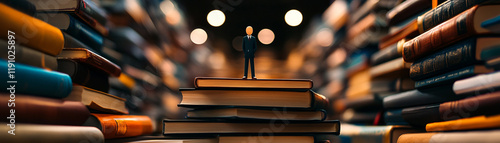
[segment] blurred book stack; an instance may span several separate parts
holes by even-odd
[[[0,107],[2,116],[10,117],[1,121],[13,126],[2,126],[2,130],[11,131],[17,135],[4,134],[0,135],[4,142],[111,142],[116,139],[161,134],[161,123],[165,117],[177,118],[181,113],[180,109],[167,103],[180,101],[180,97],[174,89],[178,89],[186,75],[184,67],[176,62],[184,60],[168,58],[163,49],[173,43],[168,42],[177,39],[165,34],[172,33],[164,28],[173,26],[167,24],[158,1],[126,0],[65,0],[61,1],[43,0],[1,0],[0,5],[0,17],[5,21],[1,24],[1,30],[10,33],[0,37],[0,45],[7,48],[1,48],[1,69],[10,75],[2,76],[2,92],[0,98],[2,103],[13,105]],[[179,49],[179,46],[171,46],[169,50]],[[176,25],[182,27],[184,23]]]
[[[304,142],[321,142],[319,136],[333,136],[338,135],[340,128],[340,123],[335,120],[324,121],[326,115],[323,110],[328,106],[328,102],[325,97],[310,90],[313,84],[311,80],[289,79],[262,79],[254,80],[227,78],[200,78],[195,78],[195,88],[180,88],[183,97],[178,106],[190,108],[187,114],[187,119],[181,120],[174,120],[166,119],[163,123],[163,133],[166,137],[181,138],[218,138],[219,142],[223,142],[225,138],[231,137],[235,139],[233,142],[294,142],[297,140]]]
[[[378,0],[353,0],[351,1],[334,1],[330,7],[338,9],[347,16],[334,15],[327,9],[324,14],[323,22],[335,35],[334,40],[341,40],[323,48],[326,54],[317,58],[306,59],[312,61],[316,60],[320,66],[311,74],[305,74],[313,77],[324,76],[322,85],[315,87],[333,103],[329,111],[330,117],[337,117],[344,123],[338,139],[342,142],[484,142],[498,142],[499,128],[496,117],[500,114],[496,109],[500,100],[495,97],[499,94],[498,65],[498,45],[499,37],[498,28],[500,11],[497,0],[408,0],[404,1]],[[338,17],[348,17],[347,20]]]

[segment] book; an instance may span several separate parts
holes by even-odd
[[[439,132],[417,133],[413,133],[405,134],[401,135],[398,139],[398,143],[450,143],[465,142],[463,143],[470,142],[481,142],[488,143],[499,142],[500,140],[500,136],[497,135],[500,134],[500,130],[484,130],[482,131],[475,131],[453,132]]]
[[[405,77],[409,71],[409,70],[411,63],[408,63],[403,60],[403,58],[398,58],[381,64],[370,68],[370,74],[372,78],[390,78]]]
[[[476,5],[484,2],[489,0],[447,0],[439,5],[435,8],[427,12],[423,15],[419,16],[418,21],[419,29],[420,33],[423,33],[451,18]]]
[[[2,138],[2,142],[23,142],[52,143],[56,143],[79,142],[96,142],[104,143],[104,137],[100,130],[94,127],[72,126],[50,125],[45,125],[27,124],[15,123],[15,131],[13,130],[13,132],[15,135],[7,133],[0,134],[0,138]],[[4,125],[0,126],[0,130],[9,131],[13,129],[9,126]]]
[[[372,66],[381,64],[394,59],[398,58],[402,56],[402,46],[406,40],[407,39],[401,39],[401,40],[394,44],[389,46],[386,48],[382,49],[377,52],[373,54],[370,61]]]
[[[340,125],[342,126],[341,132],[339,136],[341,137],[345,137],[349,139],[351,143],[364,143],[368,142],[381,143],[396,143],[401,135],[409,133],[423,132],[423,130],[417,129],[412,128],[408,126],[391,126],[393,125],[385,126],[360,126],[348,124],[344,124]]]
[[[238,78],[220,78],[200,77],[196,77],[194,81],[195,88],[199,89],[204,88],[228,88],[243,89],[254,88],[277,89],[290,89],[307,90],[312,88],[313,84],[311,80],[303,79],[264,79],[250,80]]]
[[[82,125],[87,119],[90,115],[90,113],[86,107],[86,106],[79,102],[71,101],[67,101],[58,99],[39,97],[27,95],[17,94],[12,99],[9,93],[0,93],[0,102],[6,106],[0,106],[0,110],[5,111],[0,113],[1,117],[6,117],[10,120],[8,117],[14,115],[15,123],[27,123],[42,124],[65,125]],[[15,114],[12,114],[11,115],[10,109],[13,109]],[[11,103],[8,101],[14,99]],[[11,108],[7,105],[13,105]],[[8,122],[10,121],[5,120],[3,120]]]
[[[498,110],[493,110],[500,102],[500,91],[492,93],[481,95],[471,97],[455,101],[451,101],[439,104],[411,107],[402,109],[402,118],[410,124],[420,126],[424,126],[429,123],[435,122],[446,121],[476,116],[485,115],[494,115],[500,113]]]
[[[19,44],[15,44],[14,47],[16,48],[12,48],[12,52],[8,52],[11,50],[7,48],[0,48],[0,58],[4,59],[5,60],[9,60],[9,54],[15,53],[15,61],[24,64],[41,68],[52,70],[56,70],[58,65],[57,66],[57,61],[56,57],[49,55],[44,53],[24,46]],[[2,39],[0,39],[0,47],[8,47],[9,45],[7,41]],[[12,55],[10,58],[13,59]]]
[[[288,136],[293,135],[302,135],[323,134],[338,135],[340,131],[340,125],[339,121],[334,120],[330,121],[316,122],[292,122],[284,123],[279,121],[273,122],[275,126],[279,126],[279,129],[273,129],[269,128],[270,122],[231,122],[227,121],[223,122],[222,121],[194,120],[163,120],[163,135],[168,136],[176,136],[180,137],[185,136],[210,136],[217,135],[221,136],[230,135],[260,135],[267,136],[271,135],[275,136],[284,135]]]
[[[385,79],[381,79],[373,80],[370,82],[370,89],[372,93],[382,93],[397,92],[401,92],[410,90],[414,89],[414,81],[408,78],[398,78],[396,79],[389,80]]]
[[[483,74],[479,75],[469,78],[455,81],[453,85],[453,90],[457,95],[461,94],[474,93],[480,93],[481,91],[485,91],[489,92],[496,89],[500,86],[500,72],[493,72],[495,73]]]
[[[405,25],[399,27],[402,27],[397,30],[392,31],[387,35],[381,38],[378,45],[379,47],[379,49],[384,49],[388,47],[393,44],[394,44],[403,39],[411,39],[419,35],[420,34],[418,31],[418,25],[416,20],[413,20],[409,22]]]
[[[380,111],[374,110],[376,109],[370,109],[366,111],[357,111],[353,109],[346,109],[342,115],[341,117],[341,121],[347,123],[363,124],[370,125],[378,125],[380,120]]]
[[[69,0],[62,2],[53,2],[57,4],[55,4],[48,6],[47,3],[51,3],[51,0],[29,0],[36,8],[37,12],[52,12],[59,13],[61,12],[68,13],[80,19],[88,25],[93,28],[101,34],[106,35],[108,34],[108,30],[105,26],[107,22],[106,15],[105,11],[100,8],[91,0]]]
[[[386,13],[386,17],[388,25],[393,25],[400,22],[404,21],[409,16],[417,14],[425,10],[429,9],[432,5],[432,1],[426,0],[407,0],[396,6],[392,9]],[[444,0],[439,0],[439,2],[442,2],[446,0]]]
[[[58,61],[57,59],[59,66],[57,70],[58,71],[67,74],[71,77],[73,83],[76,84],[84,86],[104,92],[108,92],[110,87],[108,75],[104,72],[103,72],[98,69],[88,65],[76,62],[77,61],[63,59],[59,59]]]
[[[30,16],[32,16],[36,15],[36,8],[33,4],[26,0],[14,0],[16,1],[8,0],[0,0],[0,3],[2,3],[10,7]]]
[[[382,106],[382,99],[378,96],[375,94],[370,94],[372,95],[367,95],[359,98],[357,99],[346,99],[341,102],[344,104],[345,104],[345,108],[350,108],[356,110],[367,110],[375,108],[379,109],[384,106]],[[340,103],[333,103],[335,105]]]
[[[92,113],[92,116],[88,118],[82,126],[90,126],[97,127],[104,135],[104,139],[121,138],[139,136],[144,135],[148,135],[152,133],[154,128],[152,121],[148,116],[140,115],[122,115],[102,114],[98,114]]]
[[[128,114],[129,113],[126,107],[125,106],[125,99],[106,93],[86,87],[78,85],[73,85],[73,89],[68,97],[64,98],[64,100],[77,101],[81,102],[89,108],[98,111],[106,113]]]
[[[352,27],[347,30],[346,39],[347,43],[354,49],[356,49],[364,47],[368,45],[377,43],[380,39],[380,37],[386,33],[387,32],[387,28],[385,27],[385,23],[379,21],[384,21],[380,17],[373,13],[371,13],[365,17],[361,20],[355,24],[351,26]]]
[[[16,36],[10,36],[15,38],[15,43],[23,45],[45,53],[54,56],[59,54],[63,48],[64,42],[63,36],[61,32],[58,28],[18,11],[14,9],[9,7],[2,3],[0,3],[0,19],[5,20],[0,26],[0,31],[11,31],[10,33]],[[5,40],[9,39],[7,34],[2,34],[0,38]],[[25,30],[33,31],[31,32],[25,32]]]
[[[485,116],[483,115],[474,117],[460,119],[448,121],[436,122],[430,123],[426,125],[426,130],[430,132],[433,131],[454,131],[465,130],[486,129],[496,128],[500,127],[500,115]]]
[[[325,97],[312,91],[299,92],[297,91],[279,91],[249,90],[200,90],[188,88],[183,88],[179,89],[182,94],[182,101],[177,106],[192,108],[207,107],[223,107],[227,106],[238,107],[266,107],[270,108],[277,107],[281,107],[301,109],[326,109],[328,102]]]
[[[470,65],[472,66],[468,66],[439,75],[432,77],[416,81],[415,82],[415,88],[424,88],[426,87],[439,85],[452,83],[457,80],[473,76],[479,74],[492,72],[493,70],[492,69],[488,69],[484,66],[480,65]]]
[[[477,63],[480,61],[484,61],[487,56],[483,56],[483,48],[486,52],[491,51],[488,53],[499,53],[497,52],[491,52],[500,49],[500,47],[498,47],[500,39],[499,37],[473,37],[459,42],[451,46],[416,61],[411,65],[410,70],[410,78],[417,80],[433,76],[462,67],[465,65],[469,65]]]
[[[406,42],[403,47],[403,54],[404,60],[408,62],[412,62],[425,56],[433,52],[441,49],[458,41],[469,37],[475,35],[492,33],[489,30],[481,27],[480,24],[484,21],[500,14],[500,12],[494,9],[499,9],[500,5],[481,5],[479,6],[475,6],[452,18],[448,20],[426,32]]]
[[[130,143],[239,143],[246,142],[250,143],[257,142],[261,142],[284,143],[315,143],[315,138],[312,136],[274,136],[270,137],[254,136],[221,136],[214,138],[192,139],[165,139],[164,137],[160,137],[148,139],[135,140],[129,141],[125,141],[123,142]],[[111,140],[106,140],[107,142]]]
[[[352,12],[351,17],[349,20],[349,24],[352,24],[357,22],[364,17],[370,13],[370,12],[380,10],[386,10],[395,6],[401,2],[397,0],[366,0],[366,2],[362,3],[362,4],[359,8],[355,9],[353,13]]]
[[[93,52],[98,54],[102,54],[102,49],[98,49],[102,47],[94,47],[92,48],[86,45],[79,40],[65,32],[63,32],[64,42],[64,48],[84,48],[89,50]]]
[[[63,98],[68,96],[72,89],[72,82],[70,77],[66,74],[53,71],[50,71],[35,67],[13,62],[8,62],[4,60],[0,60],[0,70],[6,71],[5,75],[0,77],[0,81],[6,81],[1,83],[1,87],[4,87],[0,90],[3,92],[15,92],[15,93],[32,95],[48,97],[55,98]],[[12,72],[7,74],[7,71]]]
[[[386,125],[409,125],[409,123],[405,120],[404,119],[402,113],[402,109],[391,109],[384,112],[384,116],[383,118]]]
[[[216,108],[214,109],[203,109],[191,110],[187,112],[187,118],[202,119],[222,119],[245,120],[288,120],[292,121],[296,120],[303,121],[320,121],[324,119],[326,115],[320,111],[300,111],[272,109],[272,110],[253,109],[237,108]]]
[[[75,18],[70,14],[66,13],[42,13],[38,12],[36,17],[39,19],[44,21],[58,28],[63,32],[65,32],[74,37],[78,39],[83,43],[89,47],[95,49],[99,49],[102,47],[103,41],[103,37],[96,31],[90,27],[79,20]]]
[[[385,109],[394,109],[422,105],[439,103],[461,99],[466,97],[455,95],[453,91],[452,86],[448,85],[444,85],[426,89],[417,89],[404,92],[388,96],[383,98],[383,105]]]
[[[90,65],[98,69],[103,71],[108,74],[112,76],[118,77],[121,73],[121,68],[115,64],[111,62],[105,58],[87,49],[83,48],[66,48],[56,57],[59,59],[69,59],[73,60]]]

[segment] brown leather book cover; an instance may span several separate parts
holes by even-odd
[[[478,5],[480,6],[475,6],[448,20],[415,38],[411,40],[406,42],[403,47],[403,58],[408,62],[413,62],[416,60],[428,55],[433,52],[441,49],[445,47],[458,41],[474,35],[485,34],[492,33],[487,29],[485,29],[480,26],[481,22],[482,22],[495,17],[500,13],[497,9],[500,8],[500,5]]]
[[[90,115],[90,113],[86,106],[80,102],[74,101],[67,101],[56,99],[40,97],[16,94],[15,98],[11,98],[10,94],[4,93],[0,93],[0,102],[3,106],[0,106],[0,116],[4,118],[11,116],[10,111],[12,109],[14,110],[15,122],[18,123],[30,123],[43,124],[66,125],[82,125],[87,119]],[[10,104],[13,107],[9,107]],[[8,101],[11,100],[12,102]]]
[[[100,129],[104,135],[105,139],[120,138],[131,137],[151,134],[153,131],[153,127],[152,120],[148,116],[138,115],[124,115],[102,114],[98,114],[92,113],[92,116],[86,121],[85,126],[94,126]]]
[[[69,59],[88,64],[101,70],[102,70],[112,76],[116,77],[120,76],[121,72],[121,68],[115,64],[101,56],[87,49],[83,48],[69,48],[67,49],[63,49],[63,51],[59,54],[57,58],[60,59]]]
[[[64,39],[61,30],[36,18],[32,17],[0,3],[0,19],[4,22],[0,22],[0,31],[5,31],[5,34],[0,34],[0,38],[8,40],[8,36],[7,32],[10,31],[9,33],[15,37],[16,44],[20,44],[40,51],[50,55],[55,56],[59,54],[63,48],[64,43]]]

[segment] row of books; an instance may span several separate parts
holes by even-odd
[[[498,98],[499,76],[497,60],[500,56],[498,52],[498,18],[500,14],[498,1],[492,0],[407,0],[402,2],[395,0],[371,0],[361,1],[354,0],[350,1],[335,1],[330,8],[335,7],[345,11],[323,19],[336,33],[338,42],[333,44],[324,59],[335,59],[344,63],[326,65],[325,71],[317,71],[326,74],[327,83],[318,88],[333,102],[330,113],[334,117],[340,118],[343,123],[339,138],[340,142],[498,142],[500,134],[496,108],[500,102]]]
[[[170,88],[178,83],[167,82],[157,69],[161,64],[158,60],[165,62],[164,55],[156,55],[164,52],[152,43],[165,40],[160,38],[148,42],[142,37],[170,37],[168,36],[158,36],[162,33],[144,33],[145,27],[152,26],[140,22],[148,19],[134,20],[132,16],[149,17],[149,13],[144,11],[141,1],[77,0],[52,1],[48,0],[1,0],[0,5],[0,17],[4,21],[0,26],[2,31],[9,31],[11,36],[0,36],[0,46],[9,48],[1,48],[0,66],[3,71],[14,70],[11,77],[5,75],[0,78],[3,82],[0,98],[0,102],[6,104],[15,104],[15,106],[0,106],[0,115],[11,118],[0,121],[11,125],[1,127],[4,131],[11,130],[18,135],[4,134],[0,135],[4,142],[95,142],[114,141],[111,139],[143,136],[161,132],[160,121],[168,115],[163,102],[158,102],[166,96],[173,96],[178,98]],[[137,10],[143,10],[142,15],[137,15]],[[126,6],[134,5],[139,7],[130,8]],[[157,4],[155,9],[150,10],[160,10]],[[176,77],[168,77],[173,81]]]

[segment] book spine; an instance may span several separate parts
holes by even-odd
[[[101,130],[104,135],[105,139],[120,138],[137,136],[151,134],[153,130],[152,120],[148,116],[128,115],[120,115],[100,114],[91,114],[95,117],[100,121],[101,126]]]
[[[79,6],[80,11],[81,10],[87,14],[91,17],[93,18],[99,23],[103,25],[106,25],[107,21],[106,17],[106,13],[101,9],[92,1],[86,0],[82,0],[82,1]]]
[[[437,50],[441,49],[446,46],[454,42],[465,38],[470,35],[475,33],[474,27],[473,25],[474,21],[473,17],[477,6],[476,6],[449,20],[409,41],[404,44],[403,49],[403,56],[405,61],[409,62],[413,62],[418,59],[419,59],[428,54]]]
[[[393,109],[384,112],[384,120],[387,126],[388,125],[409,125],[409,123],[404,120],[402,114],[402,109]]]
[[[58,60],[57,60],[60,66],[57,70],[57,71],[68,74],[71,78],[74,84],[75,83],[81,85],[107,93],[108,92],[110,87],[109,83],[109,79],[106,73],[102,72],[99,70],[90,66],[85,65],[71,60],[60,59]]]
[[[88,46],[94,49],[98,49],[99,52],[102,48],[103,41],[103,37],[100,35],[95,31],[88,26],[84,24],[70,15],[68,15],[70,19],[70,25],[67,29],[62,31],[66,32],[79,40],[84,43]]]
[[[453,120],[457,119],[483,115],[492,115],[499,114],[500,110],[491,110],[497,108],[500,103],[500,92],[493,92],[495,93],[490,93],[472,97],[456,101],[452,101],[444,103],[442,103],[439,107],[440,118],[444,121]]]
[[[42,52],[34,50],[18,44],[15,44],[15,60],[20,63],[25,64],[32,66],[53,70],[56,70],[58,65],[57,66],[57,61],[56,57],[42,53]],[[8,48],[0,48],[0,57],[3,59],[8,60]],[[7,41],[3,40],[0,40],[0,47],[7,47],[8,45]]]
[[[371,64],[374,65],[378,65],[385,62],[392,60],[401,56],[401,55],[398,51],[397,43],[393,45],[379,51],[373,54],[371,58]]]
[[[57,28],[40,20],[20,12],[5,5],[0,2],[0,17],[4,22],[0,22],[0,31],[12,31],[12,33],[15,33],[15,42],[37,50],[53,56],[58,55],[62,51],[64,43],[64,39],[61,31]],[[8,34],[0,34],[0,38],[4,39],[8,39]],[[25,32],[30,31],[32,32]]]
[[[1,85],[2,88],[1,91],[6,92],[10,92],[11,86],[15,86],[15,93],[34,95],[47,97],[58,98],[62,98],[67,97],[72,90],[72,83],[71,78],[67,75],[62,73],[51,71],[16,63],[11,64],[4,60],[0,60],[0,68],[4,71],[11,71],[15,67],[14,77],[10,78],[6,75],[0,77],[0,81],[15,81],[18,83],[12,84],[6,82],[2,82]]]
[[[422,11],[431,7],[431,1],[429,0],[407,0],[398,5],[394,8],[388,12],[387,11],[386,17],[388,25],[391,26],[395,24],[403,21],[410,16],[414,15]]]
[[[418,80],[429,77],[444,73],[444,72],[453,70],[460,66],[466,65],[470,65],[476,62],[475,56],[476,50],[476,38],[470,38],[470,39],[462,41],[447,48],[424,58],[413,63],[410,68],[410,77],[414,80]]]
[[[412,90],[392,95],[383,98],[383,105],[385,109],[391,109],[409,107],[423,105],[440,103],[459,99],[463,98],[465,97],[460,96],[456,96],[453,91],[451,86],[445,86],[447,85],[443,86],[419,90]]]
[[[415,88],[420,88],[427,87],[433,85],[439,85],[448,83],[456,80],[459,79],[472,76],[476,74],[475,67],[474,65],[470,66],[467,66],[467,67],[456,70],[443,74],[439,75],[429,78],[417,81],[415,81]]]
[[[424,32],[429,30],[447,20],[474,6],[488,0],[448,0],[434,9],[430,11],[419,17],[419,29],[420,33],[424,33]]]
[[[77,48],[84,48],[89,50],[95,53],[101,53],[101,51],[97,51],[102,49],[100,49],[90,48],[90,47],[84,44],[80,41],[72,36],[65,32],[63,32],[64,42],[64,48],[68,49]]]
[[[67,101],[56,99],[40,97],[17,94],[16,95],[15,109],[16,113],[16,123],[29,123],[42,124],[65,125],[81,125],[87,120],[90,115],[90,113],[86,106],[80,102],[76,101]],[[0,93],[0,103],[7,105],[10,98],[9,94],[5,93]],[[9,112],[0,112],[1,117],[8,117]],[[4,111],[8,111],[8,106],[0,106],[0,110]]]
[[[16,123],[15,127],[17,135],[13,135],[6,133],[0,135],[2,142],[17,143],[31,143],[35,142],[42,143],[66,143],[70,142],[75,143],[75,142],[100,143],[104,143],[105,141],[104,137],[100,130],[94,127],[74,126],[45,125],[26,124]],[[6,131],[11,129],[9,126],[3,125],[0,126],[0,130]]]
[[[496,73],[485,74],[479,75],[474,77],[456,81],[453,85],[453,89],[455,93],[456,94],[460,94],[475,93],[483,91],[490,91],[496,88],[496,87],[500,87],[500,72],[494,72]]]
[[[430,132],[441,131],[448,131],[465,130],[486,129],[492,128],[496,128],[500,127],[500,115],[488,116],[487,116],[481,115],[483,116],[478,116],[474,117],[455,120],[439,122],[435,122],[427,124],[426,127],[426,131]]]
[[[437,105],[427,105],[414,107],[404,108],[401,113],[403,119],[413,126],[417,126],[422,127],[426,125],[427,123],[436,122],[442,121],[440,117],[440,113],[439,110],[440,106],[439,104]]]

